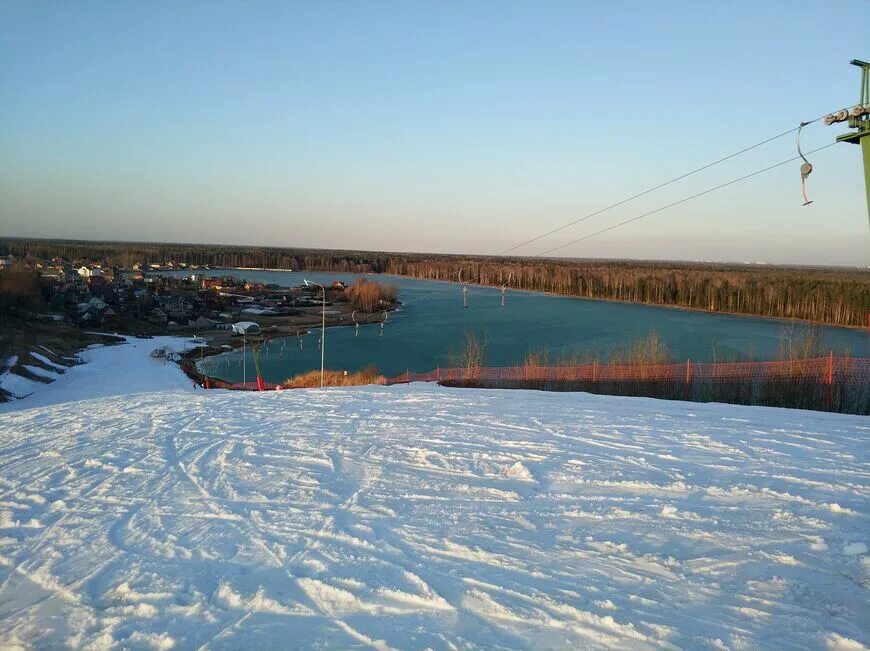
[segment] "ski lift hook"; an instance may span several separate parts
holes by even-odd
[[[461,267],[458,278],[458,281],[462,288],[463,304],[464,308],[468,308],[468,290],[466,286],[462,284],[462,273],[463,269]]]
[[[808,200],[806,192],[806,181],[813,170],[813,166],[805,157],[801,150],[800,143],[800,136],[802,128],[810,124],[807,122],[800,122],[797,132],[797,147],[799,156],[803,159],[804,163],[802,164],[800,169],[802,189],[802,194],[804,202],[803,205],[806,206],[812,203],[812,201]]]
[[[506,289],[510,282],[512,277],[512,269],[509,273],[508,280],[502,285],[501,292],[501,304],[503,308],[505,304],[505,299]]]

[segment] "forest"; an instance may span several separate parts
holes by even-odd
[[[870,270],[671,262],[587,260],[323,250],[245,246],[0,239],[0,255],[102,262],[127,269],[135,263],[185,263],[189,265],[390,274],[424,279],[456,281],[537,291],[587,298],[676,306],[709,311],[806,320],[819,323],[849,326],[866,326],[870,309]]]

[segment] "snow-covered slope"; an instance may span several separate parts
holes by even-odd
[[[36,382],[8,372],[0,374],[0,387],[12,396],[13,400],[0,404],[0,413],[38,406],[109,396],[170,389],[193,389],[192,383],[179,368],[178,364],[152,358],[150,354],[154,349],[166,347],[177,352],[188,350],[192,345],[191,340],[173,336],[162,336],[149,339],[137,339],[133,337],[118,337],[126,342],[110,346],[96,344],[79,353],[79,359],[83,364],[67,368],[62,375],[30,367],[31,372],[54,381],[48,384]],[[16,360],[9,360],[6,366],[13,366]]]
[[[869,419],[807,412],[554,393],[455,390],[413,385],[255,394],[217,391],[145,393],[17,411],[0,416],[0,645],[142,648],[596,648],[860,648],[870,642],[868,591]]]

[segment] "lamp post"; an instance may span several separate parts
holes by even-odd
[[[321,346],[321,372],[320,381],[321,389],[324,385],[324,372],[325,350],[325,287],[318,283],[305,279],[303,283],[307,286],[314,285],[320,287],[322,291],[322,323]]]

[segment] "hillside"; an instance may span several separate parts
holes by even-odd
[[[131,394],[28,408],[26,400],[0,420],[0,646],[100,648],[599,648],[859,648],[870,643],[868,604],[870,477],[867,466],[868,419],[819,413],[570,394],[445,389],[427,385],[257,393],[180,390]]]

